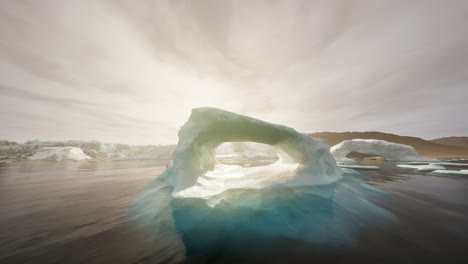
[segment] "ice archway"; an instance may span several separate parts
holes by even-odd
[[[327,184],[335,181],[341,178],[342,172],[337,165],[326,144],[321,140],[298,133],[293,129],[285,126],[273,124],[245,116],[214,108],[198,108],[192,110],[190,118],[179,131],[179,141],[173,156],[173,162],[168,169],[160,178],[173,187],[175,193],[196,185],[203,181],[203,177],[210,178],[214,174],[208,175],[209,171],[213,172],[218,165],[215,151],[218,146],[225,142],[240,142],[247,141],[267,144],[272,146],[278,154],[279,160],[273,164],[271,172],[276,171],[276,175],[272,175],[270,180],[265,181],[265,177],[269,177],[268,172],[263,171],[262,180],[250,182],[242,186],[233,184],[233,188],[240,187],[256,188],[255,183],[263,182],[257,188],[263,188],[267,185],[284,184],[289,186]],[[217,182],[217,186],[212,184],[211,188],[222,187],[226,188],[225,183]],[[278,173],[280,167],[290,172],[284,174]],[[252,173],[251,169],[246,174]],[[259,175],[259,171],[253,173]]]

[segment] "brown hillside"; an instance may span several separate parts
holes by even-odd
[[[468,137],[443,137],[445,138],[440,138],[431,140],[431,142],[437,143],[438,144],[455,146],[468,148]]]
[[[402,136],[379,132],[319,132],[309,134],[307,135],[317,138],[324,139],[329,146],[333,146],[345,140],[358,139],[376,139],[413,146],[417,152],[424,156],[445,158],[450,157],[468,157],[468,148],[453,146],[439,144],[416,137]]]

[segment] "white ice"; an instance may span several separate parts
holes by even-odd
[[[376,166],[372,166],[356,165],[349,165],[341,164],[337,166],[340,166],[338,167],[345,168],[355,169],[368,170],[377,170],[381,169],[380,167]]]
[[[421,171],[430,171],[439,170],[443,170],[447,169],[445,167],[434,163],[429,163],[431,164],[423,165],[396,165],[401,168],[414,170]]]
[[[174,197],[208,197],[232,188],[263,188],[280,184],[291,186],[328,184],[342,178],[342,172],[337,165],[324,141],[307,136],[297,132],[291,128],[266,122],[245,116],[213,108],[198,108],[193,110],[189,119],[179,131],[179,141],[175,151],[172,165],[160,178],[174,187]],[[223,142],[256,142],[270,145],[277,153],[279,159],[273,164],[266,166],[244,168],[240,166],[221,165],[216,159],[216,150]]]
[[[341,161],[354,161],[346,156],[353,152],[364,154],[383,157],[385,160],[404,161],[418,161],[431,160],[418,154],[412,146],[401,144],[394,143],[382,140],[366,139],[355,139],[351,140],[346,140],[336,145],[331,148],[331,152],[335,159]]]
[[[422,165],[431,164],[443,166],[462,167],[468,167],[468,163],[463,163],[445,162],[408,162],[408,164],[415,165]]]
[[[37,152],[32,156],[28,158],[31,160],[52,160],[56,161],[69,160],[73,160],[75,161],[92,159],[82,151],[82,149],[74,147],[43,147]]]
[[[468,170],[462,170],[458,171],[454,170],[437,170],[433,171],[429,174],[438,175],[457,175],[468,176]]]
[[[115,143],[105,143],[93,140],[91,141],[73,140],[65,141],[47,141],[33,140],[22,144],[6,141],[0,141],[0,160],[9,161],[26,160],[44,147],[72,147],[81,148],[85,154],[94,159],[102,160],[111,159],[121,160],[132,159],[171,159],[175,145],[169,145],[165,146],[161,145],[157,146],[153,145],[131,145]]]

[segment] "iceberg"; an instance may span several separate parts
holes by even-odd
[[[106,160],[110,159],[117,160],[144,159],[171,159],[172,153],[175,147],[174,145],[160,145],[156,146],[152,145],[131,145],[115,143],[104,143],[96,140],[86,141],[79,140],[57,141],[47,141],[33,140],[22,144],[18,144],[14,142],[4,141],[0,141],[0,160],[7,160],[11,161],[26,160],[37,152],[42,148],[47,147],[73,147],[82,149],[83,152],[90,157],[97,160]]]
[[[33,160],[53,160],[57,161],[68,160],[73,160],[75,161],[92,159],[82,151],[82,149],[74,147],[44,147],[28,159]]]
[[[412,146],[390,142],[382,140],[366,139],[354,139],[350,140],[346,140],[332,147],[331,152],[335,159],[341,161],[355,161],[347,157],[349,155],[353,153],[358,153],[362,155],[375,156],[382,156],[385,160],[402,161],[426,161],[431,160],[418,154]]]
[[[214,108],[198,108],[193,110],[188,120],[179,131],[179,140],[174,153],[172,162],[165,172],[144,187],[127,210],[127,217],[134,226],[158,246],[158,238],[170,232],[171,241],[179,236],[181,243],[173,242],[184,254],[197,256],[222,254],[240,258],[289,250],[282,246],[288,240],[325,250],[341,250],[351,247],[358,240],[361,226],[379,226],[392,223],[396,220],[393,214],[369,201],[369,197],[392,197],[385,193],[366,184],[365,176],[354,170],[339,168],[324,141],[301,134],[291,128]],[[220,163],[216,157],[217,148],[224,142],[252,142],[270,145],[279,158],[271,165],[248,167]],[[235,148],[232,144],[222,148],[220,152],[229,153]]]
[[[248,141],[266,144],[270,145],[278,154],[279,160],[264,170],[275,171],[276,178],[265,177],[265,173],[259,175],[255,168],[246,168],[237,176],[236,184],[232,185],[233,189],[252,186],[264,189],[267,185],[284,184],[289,186],[300,185],[312,185],[327,184],[341,179],[342,172],[336,163],[324,141],[307,136],[297,132],[293,129],[280,125],[272,124],[256,119],[213,108],[198,108],[193,110],[189,119],[179,131],[179,141],[173,156],[173,165],[159,178],[174,188],[174,194],[193,186],[201,191],[212,189],[211,183],[225,187],[229,184],[226,179],[232,176],[232,172],[216,160],[216,148],[225,142],[243,142]],[[216,184],[217,179],[221,179],[224,184]],[[252,185],[251,178],[259,183],[256,185]],[[238,178],[246,178],[245,185]],[[180,195],[196,193],[187,191]],[[206,173],[213,170],[218,173]]]

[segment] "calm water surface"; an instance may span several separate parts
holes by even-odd
[[[0,263],[163,263],[180,262],[184,254],[163,237],[149,241],[129,224],[125,213],[127,208],[134,200],[137,193],[149,182],[165,170],[166,161],[37,162],[26,161],[0,165]],[[360,172],[368,177],[367,181],[371,185],[392,194],[392,198],[373,202],[390,211],[398,217],[398,223],[384,228],[367,228],[363,225],[356,247],[340,252],[321,252],[304,244],[285,240],[283,246],[290,249],[286,255],[271,254],[271,258],[265,257],[234,260],[222,255],[210,256],[190,256],[183,261],[190,263],[315,263],[468,263],[468,176],[433,176],[423,173],[397,168],[394,163],[379,161],[362,161],[360,165],[380,166],[381,170]],[[255,166],[263,162],[249,162],[247,166]]]

